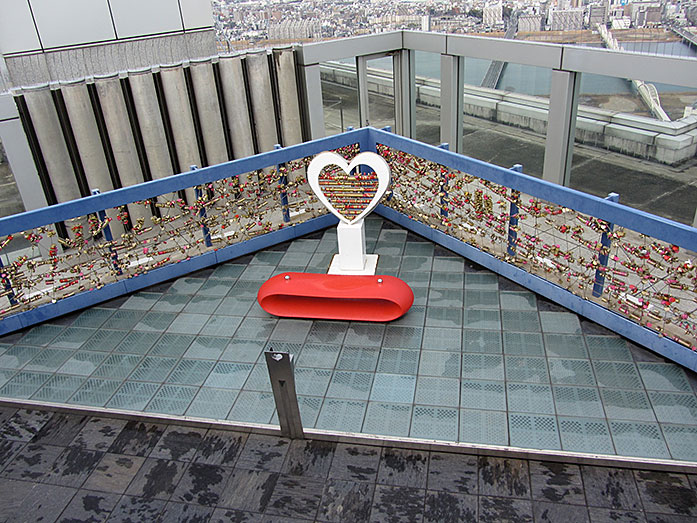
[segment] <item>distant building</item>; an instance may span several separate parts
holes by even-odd
[[[490,5],[486,5],[483,9],[483,22],[484,26],[493,27],[503,24],[503,8],[502,4],[492,4]]]
[[[430,14],[422,16],[421,21],[421,30],[426,32],[430,32],[431,30],[431,18]]]
[[[612,30],[623,29],[629,29],[631,26],[631,17],[620,17],[612,19],[612,23],[611,28]]]
[[[518,32],[537,32],[541,30],[542,24],[542,16],[538,14],[526,14],[518,16]]]
[[[591,4],[589,7],[589,25],[590,29],[595,30],[596,26],[601,25],[605,26],[608,21],[608,4],[605,2],[595,4]]]
[[[279,23],[269,25],[268,34],[269,39],[278,40],[285,40],[304,39],[319,38],[321,35],[321,23],[317,20],[285,20]]]
[[[583,9],[579,8],[570,8],[568,9],[554,9],[550,11],[548,21],[549,30],[556,31],[566,31],[579,30],[583,29],[583,24],[584,16]]]
[[[660,24],[662,12],[662,6],[656,2],[633,2],[631,5],[631,14],[632,24],[636,27],[645,27]]]

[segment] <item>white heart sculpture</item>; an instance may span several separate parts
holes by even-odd
[[[323,205],[344,223],[351,224],[359,222],[374,209],[388,188],[390,181],[390,168],[386,161],[376,153],[370,152],[364,152],[357,155],[349,163],[339,154],[332,152],[322,152],[313,159],[308,167],[307,174],[310,187]],[[378,185],[375,195],[365,208],[356,216],[350,220],[337,211],[325,195],[320,184],[319,175],[324,168],[331,165],[337,165],[347,174],[360,165],[365,165],[371,168],[376,173],[378,180]]]

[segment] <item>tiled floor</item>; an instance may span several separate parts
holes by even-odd
[[[425,521],[429,522],[605,522],[609,521],[686,522],[697,520],[697,475],[503,458],[307,440],[292,440],[266,435],[66,414],[0,408],[0,521],[219,522],[298,522],[302,521],[349,522]]]
[[[262,423],[276,423],[275,408],[262,352],[268,348],[291,351],[296,357],[296,383],[304,426],[324,429],[500,445],[697,461],[697,380],[694,375],[526,290],[380,218],[371,216],[365,224],[369,251],[379,253],[379,273],[400,276],[414,289],[415,304],[406,316],[388,325],[270,318],[256,303],[256,292],[266,278],[285,271],[325,272],[337,244],[334,228],[139,292],[0,340],[0,396],[159,413]]]

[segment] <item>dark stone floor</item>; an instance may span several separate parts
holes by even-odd
[[[311,521],[384,521],[581,522],[622,521],[661,522],[697,521],[697,475],[692,475],[466,455],[283,438],[216,429],[196,428],[59,413],[0,408],[0,521],[243,521],[276,522]]]

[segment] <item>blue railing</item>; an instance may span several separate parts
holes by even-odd
[[[366,128],[82,199],[1,219],[0,238],[21,234],[28,238],[41,258],[20,258],[3,268],[2,281],[6,303],[0,332],[9,332],[317,230],[337,222],[320,208],[306,185],[303,169],[310,157],[322,151],[340,149],[348,158],[359,151],[377,151],[391,163],[393,178],[390,194],[377,209],[378,213],[689,368],[697,369],[695,320],[697,270],[691,261],[697,248],[697,229],[516,172],[385,132]],[[125,219],[133,207],[155,211],[152,225]],[[69,235],[54,243],[53,224],[66,222]],[[124,234],[110,241],[104,231],[109,224],[122,227]],[[179,193],[193,187],[188,203]]]

